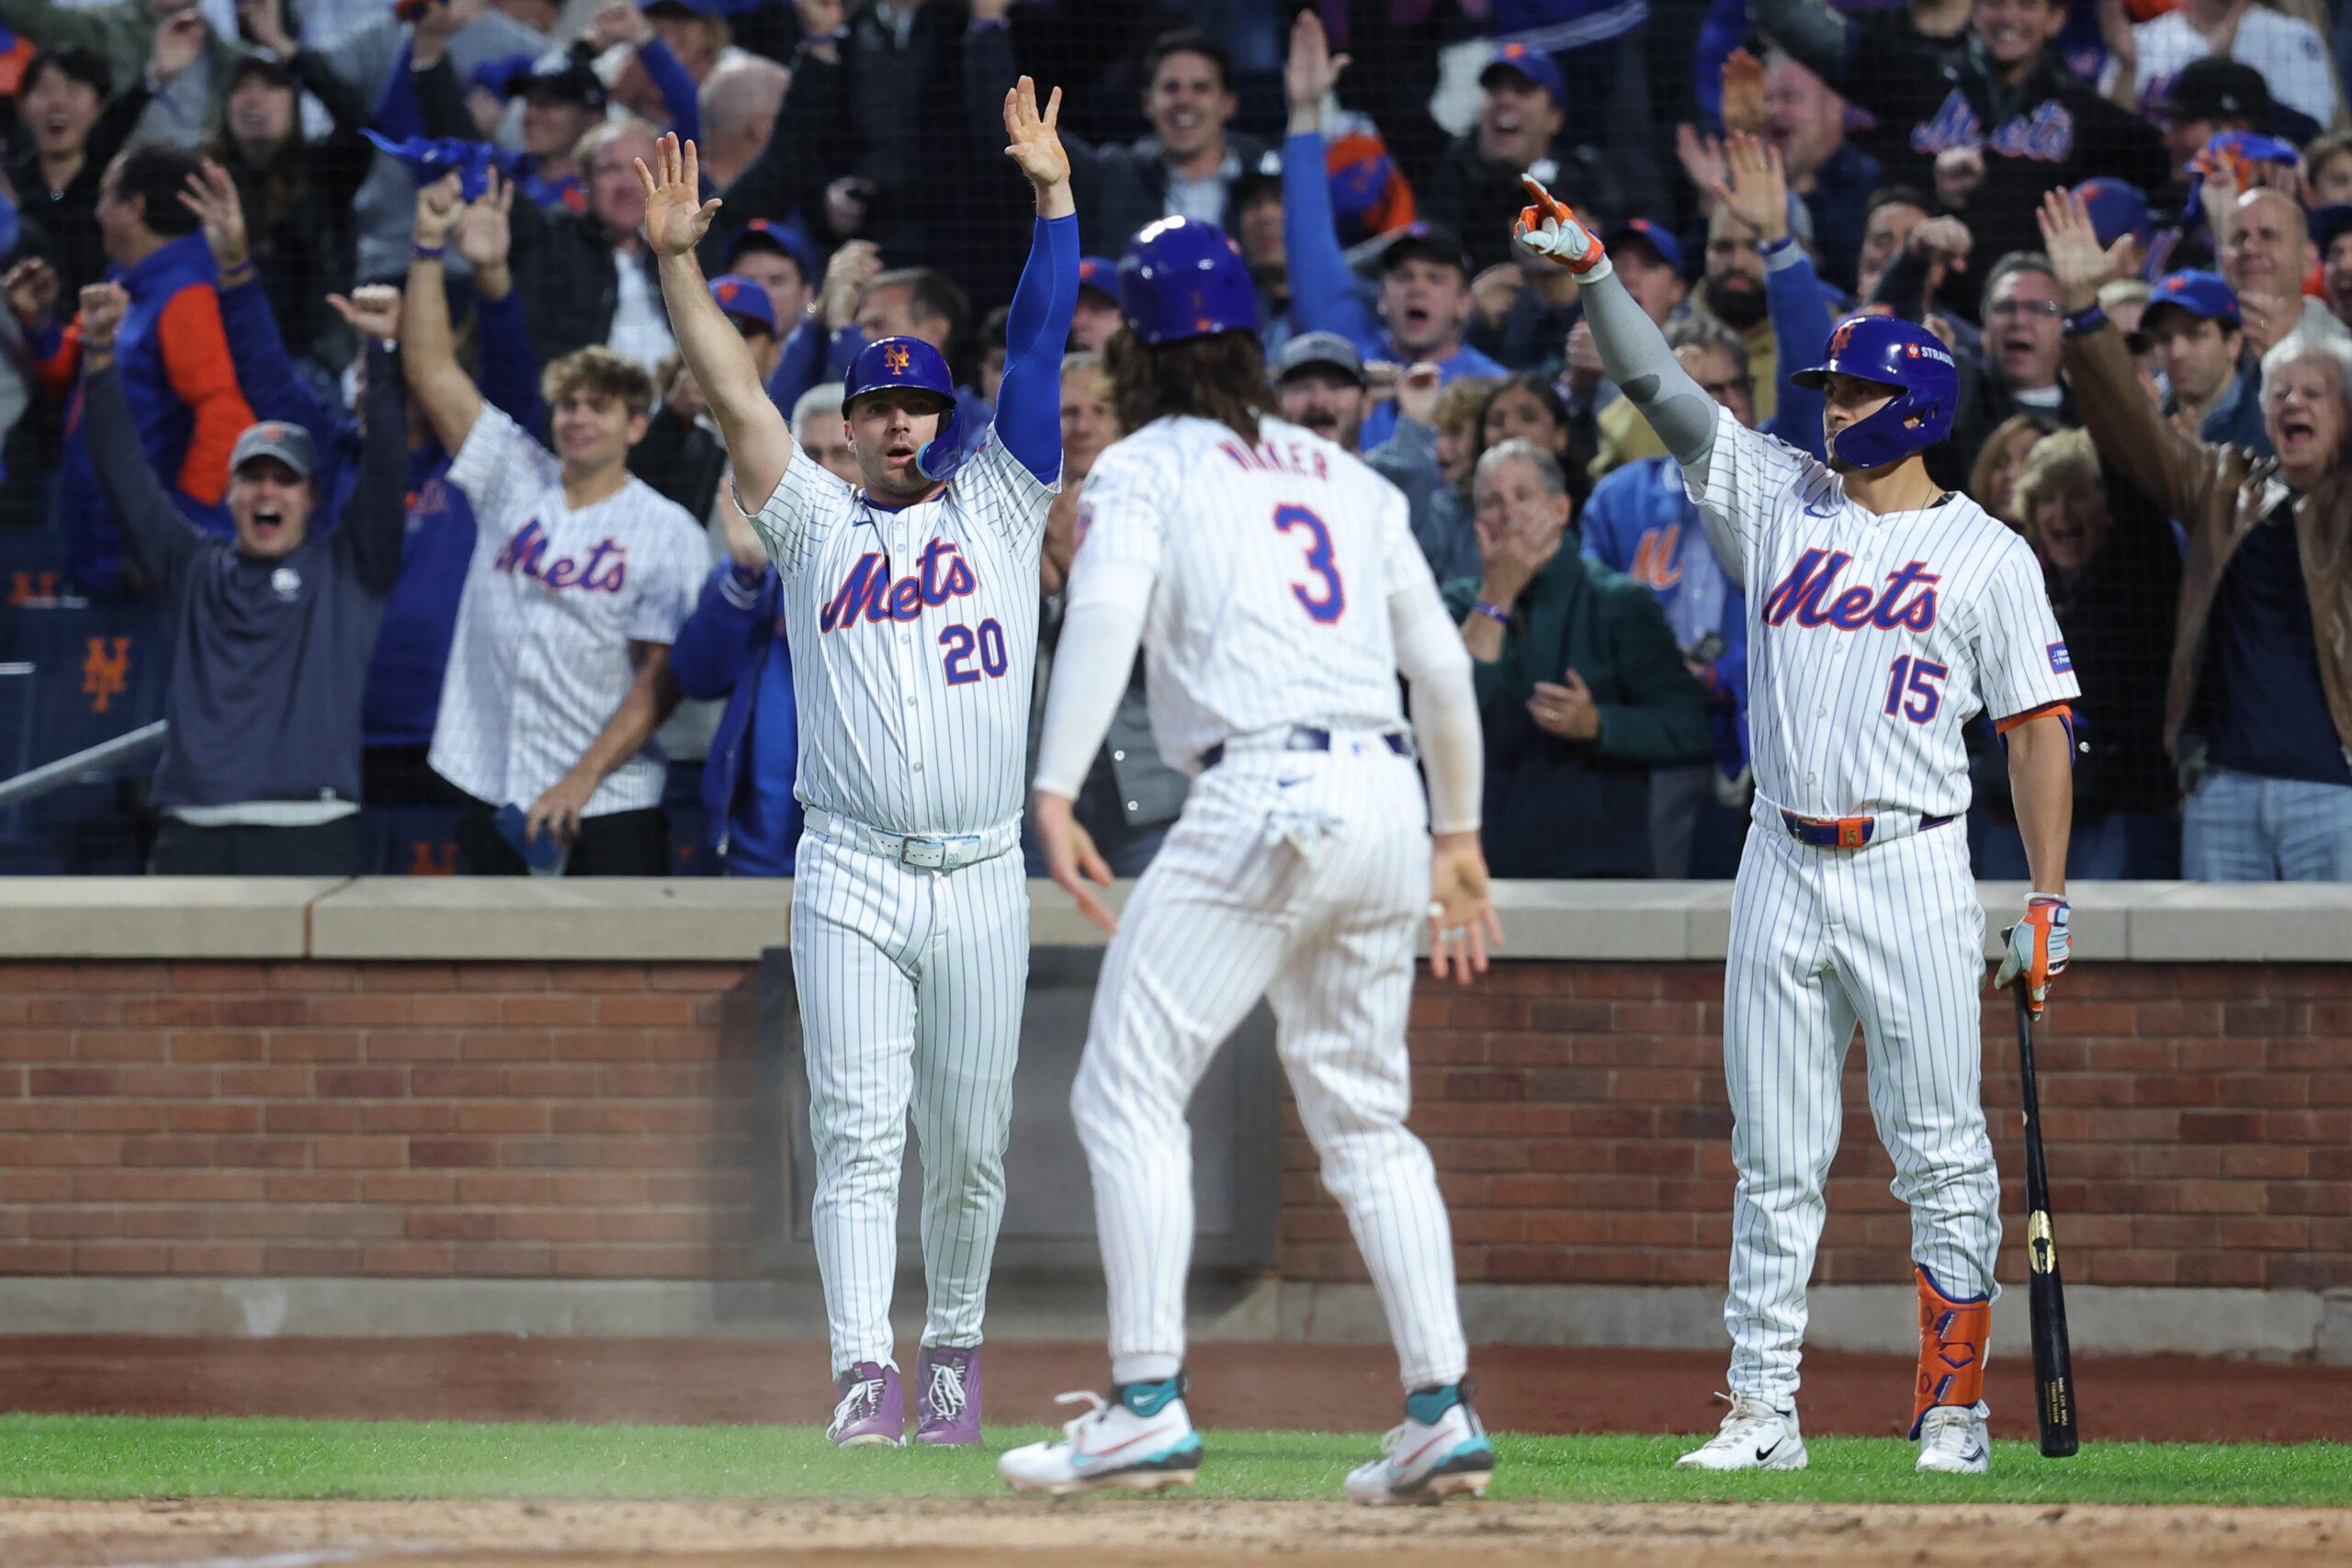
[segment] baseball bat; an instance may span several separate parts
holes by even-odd
[[[2080,1447],[2066,1310],[2051,1220],[2032,1039],[2032,1021],[2025,976],[2019,976],[2015,985],[2019,1064],[2022,1091],[2027,1197],[2030,1321],[2040,1448],[2045,1458],[2074,1456]]]

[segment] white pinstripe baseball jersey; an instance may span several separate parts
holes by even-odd
[[[1752,739],[1758,790],[1772,805],[1822,818],[1885,811],[1946,817],[1966,812],[1972,799],[1962,728],[1981,708],[2002,719],[2080,694],[2038,565],[2026,541],[1957,492],[1931,508],[1878,515],[1846,499],[1840,477],[1823,463],[1720,412],[1701,504],[1728,525],[1741,542],[1747,589]]]
[[[1043,484],[991,434],[935,499],[892,512],[842,483],[796,447],[781,483],[752,518],[781,573],[802,741],[796,793],[802,804],[902,835],[969,834],[1017,819],[1022,810],[1037,626],[1039,554],[1056,484]]]
[[[1144,629],[1152,731],[1168,763],[1191,773],[1203,750],[1227,739],[1300,724],[1386,730],[1403,725],[1388,598],[1416,577],[1429,581],[1430,570],[1412,536],[1403,494],[1344,449],[1296,425],[1268,417],[1255,448],[1213,420],[1169,417],[1106,448],[1090,476],[1081,500],[1073,580],[1114,562],[1147,570],[1158,580]]]
[[[685,511],[632,477],[621,491],[590,506],[571,510],[564,500],[559,459],[497,409],[485,404],[447,474],[473,504],[481,533],[469,570],[429,759],[436,773],[480,800],[528,805],[576,764],[615,714],[637,677],[628,649],[632,641],[668,645],[693,607],[710,559],[704,530]],[[597,816],[659,805],[667,770],[659,750],[650,746],[608,774],[591,798],[583,815]]]

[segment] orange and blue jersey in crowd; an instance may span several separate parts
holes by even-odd
[[[128,290],[131,302],[116,340],[116,357],[144,452],[186,516],[225,538],[234,533],[223,505],[234,441],[254,420],[230,357],[215,289],[216,266],[199,231],[169,242],[132,268],[109,267],[107,276]],[[27,334],[39,381],[51,396],[70,397],[62,461],[60,504],[67,536],[67,570],[82,591],[95,597],[116,597],[126,592],[124,545],[98,485],[83,423],[78,324],[61,329],[53,325]]]

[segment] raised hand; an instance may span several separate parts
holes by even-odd
[[[237,0],[236,12],[245,32],[257,43],[283,59],[291,57],[298,46],[286,27],[284,0]]]
[[[1710,192],[1728,181],[1728,172],[1722,143],[1712,137],[1704,136],[1692,125],[1686,123],[1678,127],[1676,138],[1677,154],[1687,177],[1694,187],[1702,193]]]
[[[599,53],[619,43],[638,48],[655,35],[651,24],[630,0],[616,0],[611,4],[603,6],[594,14],[583,36]]]
[[[206,158],[198,173],[190,175],[179,197],[182,204],[198,217],[220,273],[228,274],[243,265],[249,255],[248,237],[241,203],[233,180],[220,164]]]
[[[1326,31],[1315,8],[1302,9],[1293,26],[1284,73],[1286,96],[1293,118],[1293,132],[1313,128],[1319,119],[1321,107],[1350,62],[1350,56],[1330,54]],[[1303,126],[1299,122],[1303,116],[1308,123]]]
[[[850,240],[836,249],[828,262],[820,288],[819,302],[827,332],[837,332],[854,321],[865,288],[882,269],[879,247],[869,240]]]
[[[1067,185],[1070,175],[1069,160],[1058,139],[1057,126],[1061,96],[1057,86],[1040,113],[1032,78],[1024,74],[1006,95],[1002,116],[1010,142],[1004,152],[1039,190]]]
[[[1727,132],[1753,134],[1761,130],[1766,119],[1765,67],[1762,62],[1743,46],[1733,51],[1722,66],[1720,117]]]
[[[28,257],[16,264],[0,281],[0,289],[5,289],[10,307],[22,323],[31,327],[52,320],[62,288],[58,275],[49,263],[37,257]]]
[[[1709,193],[1756,231],[1760,243],[1770,243],[1784,238],[1788,231],[1788,195],[1784,168],[1779,150],[1754,135],[1742,131],[1730,136],[1724,146],[1724,162],[1728,179],[1709,188]]]
[[[1985,175],[1984,156],[1981,147],[1949,148],[1937,155],[1933,170],[1937,198],[1945,206],[1954,210],[1963,209],[1972,196],[1982,184]]]
[[[494,164],[488,169],[485,193],[475,201],[466,204],[456,221],[455,239],[458,251],[477,272],[502,273],[508,264],[512,242],[510,213],[514,197],[514,186],[503,178]]]
[[[200,12],[193,6],[170,13],[157,23],[147,71],[157,83],[168,84],[189,67],[204,50],[208,28]]]
[[[404,298],[401,290],[390,285],[375,284],[357,288],[350,297],[329,293],[326,300],[348,324],[365,338],[396,340],[400,334]]]
[[[2044,243],[2065,311],[2072,316],[2096,305],[2099,288],[2117,276],[2120,267],[2127,263],[2132,243],[2130,236],[2120,236],[2112,247],[2101,247],[2085,202],[2069,189],[2058,188],[2046,194],[2038,216]]]
[[[80,295],[81,342],[85,354],[95,355],[110,354],[130,301],[127,290],[114,283],[97,283],[84,287]]]
[[[428,248],[443,247],[463,210],[461,175],[454,170],[438,180],[419,186],[413,233],[414,244]]]
[[[1408,367],[1396,379],[1395,396],[1399,418],[1428,425],[1434,425],[1436,411],[1442,389],[1442,369],[1436,362],[1421,361]]]
[[[698,152],[691,141],[682,143],[674,132],[665,134],[655,148],[659,175],[648,170],[643,159],[636,160],[636,171],[647,198],[643,231],[657,255],[671,256],[689,254],[704,237],[722,202],[714,197],[706,202],[699,197]]]
[[[1572,209],[1554,197],[1543,184],[1531,175],[1522,175],[1522,185],[1532,204],[1523,209],[1513,229],[1514,241],[1527,253],[1546,257],[1580,277],[1606,276],[1598,270],[1607,262],[1601,242],[1576,217]]]

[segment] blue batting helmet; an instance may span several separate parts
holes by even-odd
[[[1237,244],[1216,224],[1178,217],[1157,221],[1141,231],[1130,243],[1119,265],[1120,299],[1125,321],[1147,344],[1158,344],[1232,331],[1257,331],[1261,324],[1259,300],[1246,264]]]
[[[849,410],[859,397],[882,390],[910,387],[937,395],[946,404],[937,434],[918,457],[918,468],[927,478],[943,480],[954,473],[961,444],[960,416],[953,377],[941,353],[927,342],[909,335],[879,338],[861,351],[854,361],[844,388],[843,408]]]
[[[1959,394],[1958,368],[1949,348],[1926,327],[1893,317],[1854,314],[1839,321],[1833,330],[1826,361],[1792,376],[1794,384],[1816,389],[1826,389],[1830,375],[1841,374],[1896,388],[1898,393],[1887,406],[1839,432],[1832,446],[1832,455],[1856,468],[1871,468],[1891,464],[1946,439],[1951,433]]]

